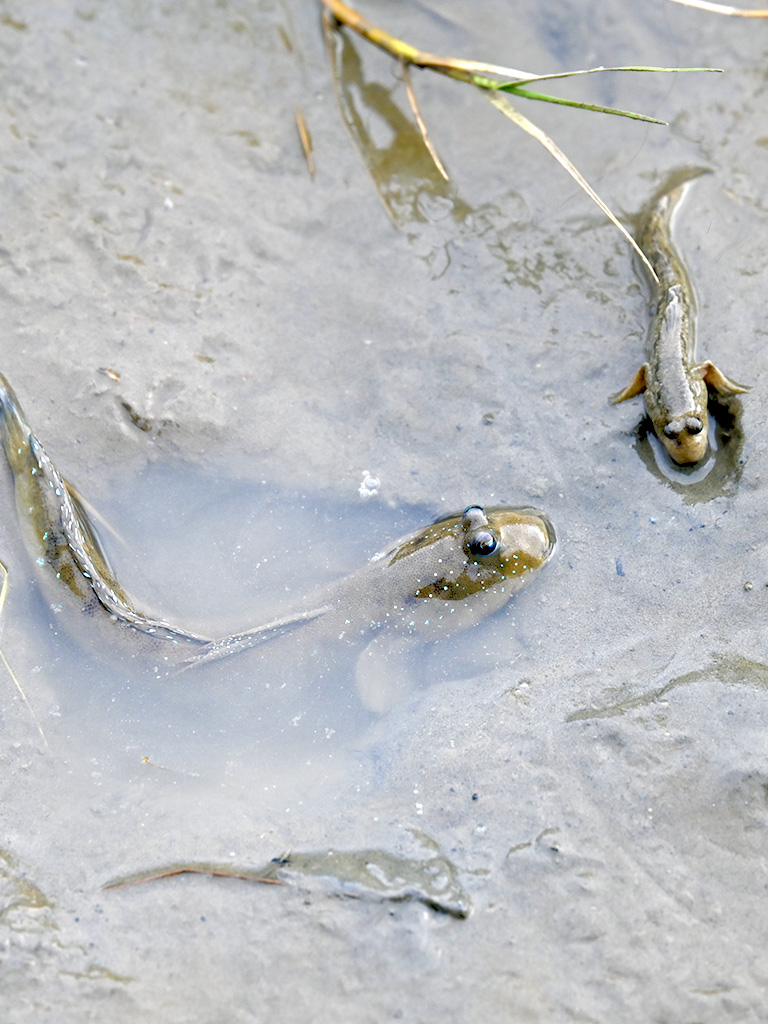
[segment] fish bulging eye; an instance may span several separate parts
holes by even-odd
[[[689,433],[695,435],[700,433],[703,428],[703,422],[697,417],[689,417],[686,421],[686,426]]]
[[[489,530],[479,530],[468,540],[467,547],[469,552],[473,557],[480,558],[487,557],[494,553],[498,545],[497,537]]]

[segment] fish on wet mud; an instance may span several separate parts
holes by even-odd
[[[160,641],[171,663],[195,647],[183,666],[193,667],[246,651],[301,627],[310,642],[324,640],[366,647],[358,663],[357,678],[371,679],[414,639],[434,639],[474,625],[500,608],[551,558],[556,536],[548,517],[536,509],[473,505],[396,541],[358,570],[311,595],[289,613],[257,627],[213,641],[140,612],[120,585],[76,491],[63,479],[30,427],[7,380],[0,374],[0,419],[4,447],[14,475],[17,507],[25,541],[52,604],[60,605],[67,594],[82,618],[99,619],[157,649]]]
[[[41,588],[53,608],[68,606],[73,613],[69,621],[72,631],[82,635],[79,623],[88,619],[87,633],[95,646],[100,621],[110,626],[110,635],[116,639],[118,632],[129,632],[136,648],[164,641],[179,645],[205,645],[207,638],[174,626],[140,611],[118,582],[92,523],[76,491],[61,475],[27,422],[16,395],[5,377],[0,373],[0,425],[3,446],[13,474],[18,517],[25,545],[38,573]]]
[[[708,444],[708,386],[723,397],[744,393],[750,389],[728,378],[710,360],[695,363],[695,302],[693,290],[686,268],[672,241],[672,224],[676,211],[700,172],[675,183],[654,200],[643,217],[637,237],[638,243],[650,262],[658,279],[651,282],[650,322],[647,340],[647,359],[628,386],[610,398],[613,404],[618,403],[643,393],[646,409],[656,434],[674,462],[683,465],[696,464],[706,455]]]
[[[547,515],[534,508],[474,505],[454,513],[393,543],[361,568],[302,600],[297,611],[259,626],[208,644],[185,660],[186,668],[238,654],[260,645],[303,623],[302,637],[310,648],[329,642],[363,648],[354,667],[358,695],[371,711],[387,711],[398,697],[398,680],[408,686],[407,657],[416,642],[435,640],[475,625],[499,609],[540,570],[552,555],[555,544],[555,531]]]

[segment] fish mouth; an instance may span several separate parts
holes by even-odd
[[[553,523],[549,515],[538,509],[530,509],[530,513],[536,516],[542,523],[548,539],[548,542],[543,561],[547,561],[553,554],[557,544],[557,534]]]
[[[541,555],[541,565],[545,564],[551,557],[555,550],[557,543],[557,535],[555,527],[549,515],[540,509],[528,506],[508,510],[522,516],[527,516],[536,521],[538,525],[542,528],[546,538],[546,543],[543,551]]]
[[[668,454],[675,464],[683,466],[694,465],[702,460],[708,451],[708,439],[706,433],[704,436],[698,435],[687,437],[676,443],[672,443],[662,436],[661,439]]]

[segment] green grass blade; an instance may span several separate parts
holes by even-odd
[[[515,94],[527,98],[598,112],[606,113],[655,124],[665,125],[668,123],[650,116],[617,108],[612,108],[600,105],[562,98],[540,93],[520,87],[515,83],[510,83],[499,87],[496,91]]]

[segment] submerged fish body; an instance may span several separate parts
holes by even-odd
[[[658,279],[651,281],[650,321],[647,342],[647,362],[643,364],[627,388],[613,396],[611,402],[618,403],[643,393],[647,412],[656,433],[673,461],[681,465],[694,464],[705,456],[708,443],[708,385],[724,397],[746,392],[748,388],[729,379],[710,361],[695,364],[695,298],[686,268],[672,241],[672,225],[674,214],[698,174],[677,182],[653,202],[644,216],[637,237],[638,244],[648,259]]]
[[[314,623],[309,633],[319,632],[347,644],[367,643],[384,633],[404,639],[433,639],[472,626],[502,607],[547,562],[555,547],[554,527],[543,512],[530,508],[469,506],[465,511],[454,513],[395,542],[360,569],[304,600],[301,610],[246,631],[210,643],[187,659],[190,666],[229,656],[263,643],[301,623]]]
[[[117,581],[94,528],[77,493],[62,477],[27,422],[16,395],[5,377],[0,373],[0,427],[4,449],[13,473],[18,517],[26,548],[37,569],[42,588],[53,607],[73,606],[78,619],[94,619],[109,624],[112,637],[126,630],[137,646],[163,641],[181,645],[203,645],[207,639],[140,612]],[[73,623],[75,633],[82,633]]]
[[[400,642],[410,643],[414,637],[432,639],[475,624],[504,605],[549,559],[556,543],[553,527],[544,513],[528,508],[470,506],[394,543],[354,573],[322,589],[289,614],[258,627],[214,641],[141,612],[119,584],[80,498],[59,472],[29,426],[11,386],[0,373],[0,425],[2,440],[14,477],[17,508],[24,541],[52,607],[75,606],[76,620],[89,622],[86,629],[73,629],[93,640],[97,620],[107,624],[113,639],[119,634],[132,640],[134,650],[147,649],[173,664],[195,649],[184,667],[228,657],[300,628],[310,641],[318,636],[345,644],[368,644],[367,677],[382,666],[380,636],[394,635],[396,642],[386,647],[385,662]]]

